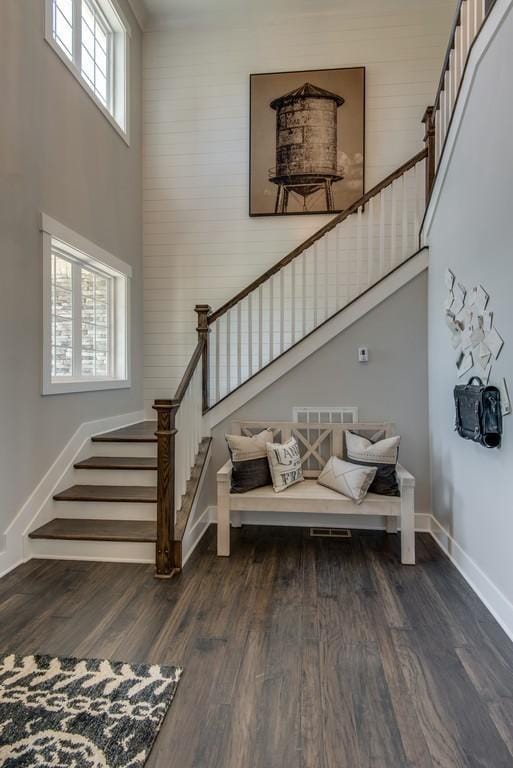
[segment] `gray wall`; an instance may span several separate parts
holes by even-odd
[[[215,473],[228,458],[224,435],[230,431],[232,420],[292,420],[292,406],[358,406],[360,421],[393,421],[401,437],[400,460],[416,477],[416,513],[430,513],[427,377],[427,276],[424,272],[350,327],[213,429],[214,444],[209,476],[197,511],[202,512],[207,505],[215,504]],[[369,363],[361,365],[356,358],[359,346],[369,346]]]
[[[434,514],[454,540],[452,552],[482,588],[487,579],[486,592],[490,600],[490,583],[497,591],[497,610],[506,610],[504,599],[509,600],[509,620],[503,612],[502,619],[513,630],[513,562],[511,555],[513,524],[511,482],[513,467],[513,415],[505,418],[502,450],[488,450],[459,438],[453,430],[454,414],[452,390],[457,381],[454,362],[455,354],[450,343],[443,310],[447,290],[444,284],[444,272],[448,266],[467,288],[482,284],[490,295],[489,309],[493,311],[497,328],[506,343],[491,373],[491,384],[505,377],[513,394],[513,227],[511,181],[513,177],[513,155],[511,142],[513,129],[513,101],[505,95],[512,91],[511,53],[513,42],[513,4],[501,28],[484,55],[474,81],[429,235],[430,257],[429,300],[429,382],[431,453]]]
[[[141,35],[126,0],[119,0],[131,24],[130,122],[131,144],[128,148],[44,39],[43,0],[0,0],[0,249],[1,269],[0,292],[0,535],[81,423],[136,410],[141,406],[142,331],[141,98]],[[42,301],[42,243],[39,229],[41,210],[133,265],[134,275],[132,283],[132,389],[45,397],[41,396]]]

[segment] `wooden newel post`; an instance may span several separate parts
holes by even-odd
[[[197,314],[198,324],[197,329],[199,341],[203,342],[202,361],[202,403],[203,411],[207,410],[209,406],[209,351],[208,338],[210,331],[208,321],[208,317],[212,310],[209,305],[196,305],[195,310]]]
[[[157,413],[157,432],[156,430],[158,456],[157,463],[157,529],[156,552],[156,568],[155,577],[160,578],[171,578],[177,570],[174,552],[175,524],[175,436],[177,431],[175,427],[175,419],[179,404],[176,400],[156,400],[153,408]]]
[[[425,134],[424,139],[427,151],[426,166],[426,204],[428,203],[431,193],[435,177],[436,170],[435,165],[436,160],[435,153],[435,110],[433,106],[429,106],[426,110],[424,115],[422,121],[425,126]]]

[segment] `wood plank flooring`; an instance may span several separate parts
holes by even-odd
[[[131,662],[178,663],[186,668],[179,689],[147,764],[148,768],[478,768],[513,768],[513,645],[428,534],[417,536],[418,566],[400,566],[398,537],[375,532],[355,533],[350,541],[310,538],[306,529],[246,527],[232,531],[232,557],[216,558],[214,529],[210,530],[178,578],[169,582],[154,581],[149,565],[32,560],[0,580],[0,652],[42,653],[111,658]]]

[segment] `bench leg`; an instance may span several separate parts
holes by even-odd
[[[230,519],[229,496],[228,483],[218,483],[217,510],[217,556],[230,556]]]
[[[239,528],[242,527],[241,518],[241,513],[238,511],[232,511],[231,514],[231,526],[235,528]]]
[[[389,534],[396,534],[398,530],[397,516],[386,516],[385,520],[386,528],[386,532]]]
[[[414,487],[404,487],[401,492],[401,563],[408,565],[415,565],[415,524],[414,501]]]

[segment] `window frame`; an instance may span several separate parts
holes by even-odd
[[[41,227],[43,243],[43,330],[42,395],[49,395],[100,390],[122,389],[131,388],[130,333],[130,301],[132,268],[120,259],[43,213],[41,217]],[[79,262],[85,267],[114,278],[112,310],[113,315],[112,360],[113,375],[105,377],[52,377],[52,253],[55,247],[72,261]],[[73,347],[73,354],[76,360],[77,347]]]
[[[54,0],[45,0],[45,27],[44,32],[45,40],[75,78],[103,115],[129,147],[130,143],[130,105],[129,101],[130,47],[131,29],[128,21],[119,6],[117,0],[89,0],[89,4],[97,8],[100,16],[112,31],[110,61],[107,65],[112,68],[109,98],[109,106],[105,106],[82,72],[81,60],[82,50],[82,0],[73,0],[72,58],[71,59],[54,37],[53,30],[53,14]]]

